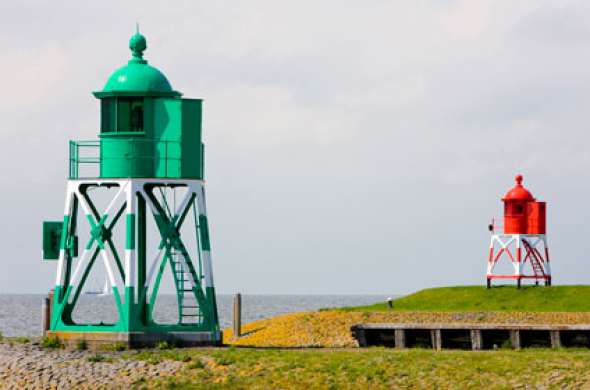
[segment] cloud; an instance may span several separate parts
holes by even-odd
[[[238,84],[226,89],[220,90],[206,99],[206,119],[207,137],[221,144],[239,145],[243,147],[265,147],[288,144],[333,144],[353,138],[358,127],[356,115],[346,110],[330,109],[320,107],[316,108],[298,104],[293,95],[288,89],[275,86]]]
[[[38,229],[41,211],[60,214],[68,138],[93,138],[98,131],[98,105],[89,93],[102,85],[110,73],[129,58],[127,43],[137,18],[148,41],[147,59],[167,75],[173,86],[189,97],[204,97],[204,138],[207,145],[207,169],[216,276],[220,291],[355,293],[373,292],[392,293],[443,283],[479,283],[484,269],[487,220],[500,210],[500,198],[520,171],[537,197],[549,200],[551,240],[560,281],[585,282],[584,239],[589,211],[584,206],[590,186],[583,178],[590,167],[587,108],[590,104],[590,53],[586,49],[590,7],[583,0],[468,0],[364,1],[344,0],[176,2],[172,5],[106,1],[90,5],[40,3],[33,9],[16,3],[0,13],[6,23],[0,23],[0,81],[4,88],[0,103],[3,120],[0,151],[7,161],[20,161],[18,171],[4,163],[3,180],[37,192],[36,183],[43,183],[47,196],[29,198],[38,208],[27,215],[21,193],[7,191],[4,203],[6,220],[18,220],[24,228],[0,231],[15,252],[6,256],[23,275],[36,259],[35,239],[16,233]],[[269,265],[298,277],[290,280],[268,276]],[[1,285],[17,289],[7,277]],[[240,274],[232,266],[248,264]]]
[[[3,52],[0,58],[0,84],[3,88],[3,92],[0,98],[0,111],[23,110],[35,111],[34,105],[50,99],[50,95],[55,93],[64,86],[59,83],[64,81],[66,76],[66,55],[58,43],[46,43],[39,47],[18,48],[7,48],[3,45]]]

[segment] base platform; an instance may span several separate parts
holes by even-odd
[[[154,347],[160,342],[165,341],[177,347],[213,346],[222,345],[221,333],[207,332],[176,332],[158,333],[136,332],[79,332],[57,331],[46,331],[47,337],[55,337],[61,341],[65,346],[75,348],[80,341],[85,341],[88,349],[103,349],[113,344],[122,345],[128,348],[145,348]]]

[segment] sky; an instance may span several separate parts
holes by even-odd
[[[166,74],[173,87],[188,97],[204,98],[203,138],[206,145],[207,196],[216,289],[220,293],[279,294],[399,294],[439,285],[484,284],[490,219],[501,215],[501,199],[519,172],[535,197],[548,202],[548,233],[554,284],[589,283],[590,185],[589,121],[590,89],[590,4],[586,1],[506,0],[324,1],[183,1],[165,2],[104,0],[99,2],[30,1],[0,2],[0,170],[2,191],[0,237],[3,250],[0,293],[45,293],[55,281],[56,262],[41,262],[41,221],[62,219],[66,180],[68,139],[95,139],[99,128],[99,103],[90,93],[101,89],[111,72],[129,60],[128,42],[137,21],[147,41],[146,59]]]

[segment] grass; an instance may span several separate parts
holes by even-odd
[[[57,337],[53,336],[49,336],[47,337],[43,337],[40,344],[43,348],[55,349],[58,348],[63,348],[63,345]]]
[[[157,348],[155,349],[163,350],[170,349],[174,346],[172,344],[167,341],[161,341],[157,343],[155,347]]]
[[[542,287],[526,286],[517,290],[515,286],[495,287],[489,290],[482,286],[465,286],[427,289],[395,300],[393,310],[388,309],[385,301],[374,305],[288,314],[249,323],[243,326],[243,337],[234,338],[231,329],[224,329],[224,342],[232,345],[258,347],[354,347],[358,345],[351,335],[351,326],[362,323],[469,323],[521,324],[526,325],[543,324],[554,325],[590,323],[590,286],[562,286]]]
[[[86,341],[87,340],[78,340],[76,344],[76,349],[79,350],[86,350],[88,349],[88,345]]]
[[[127,345],[125,343],[121,342],[116,342],[114,343],[104,344],[100,346],[99,350],[113,352],[118,352],[123,351],[127,349]]]
[[[571,351],[559,351],[538,349],[517,351],[487,351],[483,352],[457,351],[408,350],[400,351],[377,348],[353,351],[315,350],[286,351],[282,350],[224,349],[201,349],[190,349],[142,352],[127,358],[150,361],[168,359],[183,361],[188,354],[191,358],[175,376],[158,378],[145,386],[151,388],[208,389],[260,388],[311,389],[321,388],[346,389],[365,388],[378,389],[401,388],[500,388],[529,387],[570,388],[587,387],[590,383],[590,352],[577,350]]]
[[[30,343],[30,339],[28,337],[22,336],[15,336],[17,337],[12,337],[8,339],[11,343],[12,342],[19,344],[26,344]]]
[[[446,287],[425,289],[393,301],[393,311],[421,311],[454,312],[506,311],[513,312],[590,312],[590,286],[584,285],[573,285],[571,286],[554,286],[550,287],[536,286],[523,286],[520,290],[513,286],[498,286],[487,289],[483,286],[472,286]],[[381,302],[373,305],[357,307],[342,308],[348,311],[389,311],[386,302]]]
[[[104,362],[106,359],[107,358],[103,355],[99,354],[94,354],[86,358],[90,362]]]
[[[98,363],[102,362],[105,363],[111,363],[115,360],[111,356],[107,356],[97,353],[95,353],[87,357],[87,361],[89,362]]]

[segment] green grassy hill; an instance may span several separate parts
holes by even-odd
[[[482,286],[468,286],[433,288],[422,290],[404,297],[394,300],[394,311],[433,311],[452,312],[495,311],[544,312],[590,312],[590,286],[584,285],[573,285],[571,286],[555,286],[549,287],[523,286],[520,290],[513,286],[499,286],[488,289]],[[388,311],[387,304],[383,302],[368,306],[343,308],[343,310],[360,311]]]

